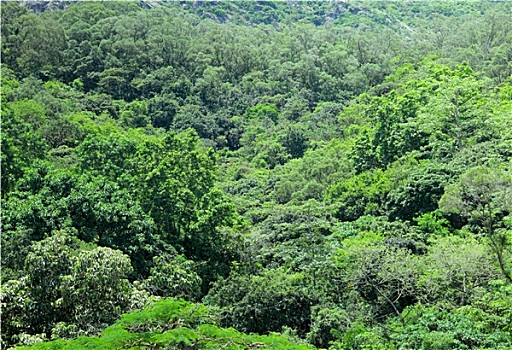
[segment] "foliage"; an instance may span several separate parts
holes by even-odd
[[[153,258],[154,262],[150,275],[145,281],[146,288],[154,295],[165,297],[179,297],[192,300],[197,299],[200,295],[201,278],[197,275],[193,261],[187,260],[182,256],[168,256],[157,256]]]
[[[285,325],[295,330],[302,336],[310,330],[310,308],[315,301],[315,296],[308,293],[307,286],[308,282],[303,274],[290,274],[284,269],[266,271],[259,276],[234,275],[232,279],[218,282],[207,298],[212,303],[222,307],[221,324],[234,326],[241,331],[263,333],[281,331]]]
[[[23,335],[40,334],[44,337],[74,336],[81,334],[94,334],[115,320],[123,312],[127,310],[131,286],[127,278],[132,269],[129,258],[118,251],[103,247],[97,247],[91,250],[82,248],[83,243],[64,232],[56,232],[54,235],[34,244],[25,260],[23,277],[13,280],[2,286],[2,304],[8,306],[2,309],[3,323],[3,341],[12,342],[22,341]]]
[[[510,314],[511,306],[509,301],[510,287],[500,286],[498,293],[492,295],[486,294],[473,304],[453,309],[446,308],[441,305],[427,307],[420,305],[412,307],[407,313],[409,324],[405,327],[398,326],[390,335],[393,343],[420,349],[469,349],[473,348],[484,349],[504,349],[510,346],[511,337],[509,323],[507,319]]]
[[[284,337],[275,335],[262,336],[253,334],[247,335],[232,329],[221,328],[215,325],[215,320],[211,311],[201,304],[195,304],[175,299],[165,299],[151,305],[147,309],[137,311],[123,315],[115,324],[107,328],[98,337],[80,337],[74,340],[60,340],[47,343],[41,343],[19,349],[80,349],[84,348],[106,349],[119,349],[128,347],[161,348],[208,349],[222,348],[231,349],[308,349],[313,348],[305,345],[294,344]]]
[[[2,2],[1,109],[1,181],[2,347],[29,345],[60,348],[307,348],[311,345],[332,349],[455,348],[510,348],[511,237],[512,84],[511,5],[506,2],[246,2],[83,2]],[[187,300],[166,299],[148,308],[147,304],[170,296]]]
[[[511,195],[512,179],[509,173],[499,169],[492,169],[485,167],[477,167],[469,170],[462,175],[458,183],[449,188],[446,194],[441,199],[440,205],[447,211],[452,211],[471,220],[470,223],[476,224],[480,231],[485,233],[489,239],[490,245],[495,253],[501,270],[506,279],[512,282],[512,276],[509,264],[511,248],[509,234],[506,221],[504,217],[509,216],[512,210],[512,199]]]

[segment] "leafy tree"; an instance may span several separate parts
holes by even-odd
[[[344,272],[346,281],[358,296],[368,303],[372,316],[378,319],[393,315],[401,319],[404,324],[401,313],[406,307],[415,303],[418,295],[417,284],[421,267],[418,263],[418,258],[403,248],[393,249],[382,244],[382,236],[369,233],[363,236],[351,238],[344,242],[348,247],[344,250],[339,251],[337,258],[337,265],[351,267],[350,271]]]
[[[213,140],[219,135],[219,131],[212,115],[210,114],[205,115],[205,111],[199,105],[188,104],[179,108],[174,118],[173,124],[172,126],[175,131],[184,131],[190,128],[194,129],[200,137]]]
[[[20,333],[43,334],[50,334],[51,329],[57,322],[61,321],[67,311],[58,301],[62,296],[60,288],[62,277],[70,273],[72,253],[77,244],[69,236],[62,233],[58,233],[53,236],[33,245],[26,257],[23,269],[26,275],[16,280],[11,280],[2,285],[2,316],[3,322],[2,341],[8,344],[17,343],[20,339]]]
[[[131,286],[127,278],[132,271],[129,257],[118,251],[103,247],[98,247],[93,250],[80,252],[72,261],[72,269],[68,275],[63,276],[61,287],[62,299],[62,305],[71,310],[71,314],[64,320],[65,324],[59,324],[56,331],[58,337],[61,332],[67,332],[66,336],[70,336],[69,331],[74,329],[80,334],[94,334],[111,323],[128,309]]]
[[[419,150],[424,142],[424,135],[416,128],[407,122],[416,117],[418,110],[425,99],[420,90],[408,90],[404,95],[398,95],[396,91],[392,91],[386,95],[386,98],[376,98],[374,103],[369,108],[368,112],[377,120],[378,124],[373,141],[373,145],[376,151],[378,161],[382,166],[386,166],[399,158],[405,154],[414,150]]]
[[[3,311],[3,320],[5,320],[5,332],[2,340],[11,345],[38,335],[44,338],[96,333],[114,320],[128,308],[131,291],[131,285],[127,278],[132,269],[129,257],[109,248],[99,247],[87,251],[84,243],[69,235],[73,230],[55,232],[49,237],[33,244],[25,260],[24,276],[16,280],[9,281],[2,290],[2,304],[9,306]]]
[[[332,186],[328,193],[327,198],[335,204],[335,216],[342,221],[353,221],[362,216],[382,213],[385,197],[391,189],[392,185],[389,174],[378,169],[372,172],[368,171],[340,182]]]
[[[121,68],[109,68],[102,72],[99,79],[98,86],[101,92],[110,94],[114,99],[118,99],[131,100],[133,97],[130,84],[131,78],[131,74],[128,70]]]
[[[150,347],[188,348],[205,349],[223,348],[230,349],[313,349],[313,347],[294,343],[283,336],[277,335],[260,336],[241,333],[231,328],[221,328],[214,324],[215,320],[211,311],[201,304],[193,304],[182,300],[170,299],[165,299],[151,305],[146,309],[126,314],[113,325],[107,328],[98,337],[81,337],[75,340],[58,340],[53,342],[34,345],[23,349],[32,349],[47,348],[51,346],[64,349],[107,348],[118,348],[139,346]]]
[[[71,225],[79,230],[79,237],[86,242],[94,242],[101,246],[118,249],[130,257],[137,274],[147,275],[151,257],[158,251],[157,242],[154,235],[155,227],[153,220],[143,211],[139,203],[125,190],[121,190],[118,185],[100,177],[79,184],[70,194],[66,201],[71,219]]]
[[[386,205],[389,218],[392,220],[398,219],[411,221],[414,218],[426,213],[432,212],[436,210],[438,206],[438,202],[443,194],[445,186],[449,183],[450,176],[452,172],[449,168],[429,162],[425,162],[410,169],[402,183],[390,191],[386,199]]]
[[[482,114],[486,114],[480,107],[487,105],[486,100],[482,101],[482,91],[485,86],[485,80],[477,79],[471,68],[467,64],[463,64],[453,71],[445,67],[432,67],[431,75],[436,79],[439,85],[435,92],[431,103],[429,106],[430,113],[428,118],[432,119],[434,125],[425,123],[425,126],[429,125],[431,135],[446,142],[445,155],[451,155],[462,150],[467,144],[469,140],[469,136],[477,133],[483,122]],[[435,144],[434,139],[430,142]]]
[[[297,126],[295,127],[290,127],[285,130],[281,138],[281,142],[288,152],[292,158],[299,158],[303,156],[308,146],[307,141],[308,141],[303,128]]]
[[[174,123],[174,119],[179,107],[178,102],[175,100],[173,95],[162,95],[160,96],[156,96],[149,100],[148,101],[148,114],[151,120],[151,124],[155,127],[159,128],[163,128],[169,130]]]
[[[420,349],[488,348],[503,349],[510,346],[510,330],[508,318],[511,310],[510,301],[510,286],[500,286],[496,293],[486,293],[471,305],[456,308],[448,307],[444,305],[426,306],[420,304],[410,307],[406,312],[409,323],[404,327],[393,321],[389,325],[395,331],[388,334],[396,346],[407,346]]]
[[[54,77],[62,55],[62,51],[66,48],[65,33],[60,23],[51,19],[44,19],[26,10],[20,4],[12,3],[2,7],[2,26],[3,30],[2,37],[8,39],[2,42],[2,62],[7,64],[13,69],[21,75],[27,76],[31,74],[37,75],[43,78]]]
[[[494,169],[486,167],[477,167],[469,170],[461,176],[457,184],[450,187],[440,201],[440,207],[447,212],[453,212],[469,219],[488,237],[491,247],[496,255],[498,263],[504,277],[512,283],[512,276],[508,264],[510,251],[509,233],[504,225],[503,218],[511,214],[511,196],[512,180],[509,173],[501,169]]]
[[[196,269],[194,262],[186,259],[180,255],[173,256],[168,255],[164,256],[157,256],[153,258],[154,263],[149,277],[144,282],[145,288],[151,292],[151,295],[156,295],[164,297],[178,297],[193,300],[197,300],[201,293],[201,279],[195,271]]]
[[[41,159],[45,158],[46,144],[41,136],[40,132],[36,131],[27,123],[19,117],[16,117],[15,113],[2,103],[2,131],[1,135],[2,177],[2,197],[5,199],[10,191],[14,190],[16,181],[22,177],[26,169],[31,166],[32,162],[37,159]]]
[[[424,304],[433,304],[437,302],[452,303],[456,305],[464,305],[472,303],[490,281],[499,276],[492,263],[492,259],[486,246],[473,239],[465,239],[454,236],[437,239],[428,249],[428,254],[424,260],[424,271],[418,283],[420,289],[419,298]]]
[[[180,296],[194,301],[204,297],[221,315],[223,324],[257,332],[285,331],[293,343],[278,335],[257,336],[219,328],[209,310],[200,317],[192,316],[201,306],[174,300],[163,302],[158,312],[151,308],[128,316],[101,335],[40,345],[49,347],[254,348],[299,348],[304,341],[336,349],[373,348],[508,348],[511,216],[509,199],[512,116],[510,5],[506,3],[392,3],[300,2],[294,4],[267,2],[191,3],[47,2],[2,5],[2,136],[2,277],[3,347],[100,332],[125,311],[143,307],[151,297]]]
[[[255,276],[234,275],[229,279],[218,282],[206,299],[211,303],[220,306],[222,311],[221,324],[229,327],[233,327],[245,332],[269,333],[281,331],[284,326],[290,327],[303,336],[310,330],[311,320],[310,309],[317,299],[307,291],[308,277],[300,273],[290,273],[283,269],[264,271],[261,275]]]
[[[18,191],[13,193],[15,200],[10,201],[4,205],[3,229],[7,236],[7,240],[13,239],[13,245],[20,238],[28,234],[31,240],[40,240],[50,235],[53,230],[72,228],[76,229],[76,236],[82,240],[121,250],[131,257],[137,273],[144,275],[149,272],[149,260],[157,247],[153,247],[155,226],[154,222],[142,209],[140,205],[126,190],[122,190],[117,184],[102,177],[76,176],[72,172],[56,170],[44,165],[35,168],[20,182]]]
[[[125,136],[117,134],[113,134],[106,137],[93,135],[86,138],[77,149],[77,153],[79,158],[79,165],[84,171],[88,170],[94,174],[98,174],[104,175],[122,184],[126,183],[130,178],[134,171],[132,164],[137,148],[137,142]]]
[[[313,314],[311,329],[307,336],[308,341],[318,347],[323,348],[328,348],[331,342],[335,341],[337,339],[337,335],[342,334],[349,330],[352,324],[352,320],[344,308],[334,305],[323,305],[312,310]]]
[[[125,125],[135,128],[148,126],[149,122],[149,117],[147,116],[148,112],[148,107],[146,103],[142,101],[133,101],[127,105],[125,110],[121,114],[120,118]]]

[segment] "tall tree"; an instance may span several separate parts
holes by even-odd
[[[510,224],[506,218],[512,214],[512,178],[510,173],[502,169],[494,169],[486,167],[477,167],[469,170],[463,175],[456,184],[450,187],[440,201],[440,206],[444,211],[458,214],[470,220],[488,237],[491,247],[496,255],[497,261],[504,277],[512,284],[512,273],[510,264],[512,251],[512,244],[510,236]]]

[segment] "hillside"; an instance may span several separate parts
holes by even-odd
[[[512,347],[512,18],[512,6],[509,2],[201,1],[145,1],[130,2],[1,2],[1,187],[2,347],[52,348],[242,349],[251,348],[294,349],[506,349]]]

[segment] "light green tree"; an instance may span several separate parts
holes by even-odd
[[[512,212],[512,178],[510,172],[499,168],[475,167],[463,174],[457,183],[447,189],[440,201],[440,208],[447,213],[455,213],[467,219],[478,227],[479,231],[485,234],[489,241],[490,245],[496,256],[500,269],[507,280],[512,283],[511,259],[512,249],[511,235],[509,218]]]

